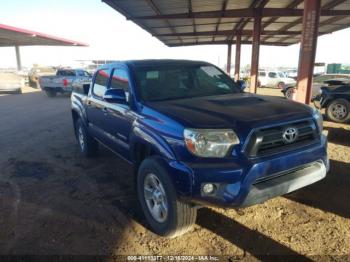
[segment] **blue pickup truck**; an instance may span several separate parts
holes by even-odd
[[[233,81],[223,71],[211,64],[205,62],[178,60],[145,60],[141,61],[127,61],[104,65],[96,71],[91,84],[76,88],[72,94],[72,115],[77,139],[82,153],[89,157],[97,155],[99,143],[103,145],[130,163],[135,167],[135,183],[140,204],[151,229],[161,236],[174,237],[187,232],[195,222],[198,208],[207,205],[232,208],[245,207],[261,203],[267,200],[296,190],[323,179],[329,169],[326,138],[322,133],[322,118],[317,111],[308,106],[281,98],[255,95],[244,92],[242,83]]]

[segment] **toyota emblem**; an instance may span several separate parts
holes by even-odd
[[[295,142],[296,138],[297,140],[298,134],[298,129],[294,127],[289,127],[285,129],[282,136],[283,140],[283,142],[287,144]]]

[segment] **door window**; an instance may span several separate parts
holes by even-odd
[[[77,70],[77,75],[83,77],[90,77],[91,75],[86,71],[81,70]]]
[[[277,74],[274,72],[269,72],[268,76],[271,78],[277,78]]]
[[[109,80],[110,72],[108,69],[102,69],[98,71],[97,71],[93,88],[93,94],[98,97],[101,98],[102,98],[107,88],[108,80]]]

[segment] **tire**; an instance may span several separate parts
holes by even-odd
[[[277,88],[282,89],[285,87],[285,83],[284,82],[280,82],[277,84]]]
[[[48,97],[56,97],[57,93],[57,92],[49,90],[47,90],[45,91]]]
[[[350,102],[344,99],[336,99],[329,104],[326,109],[326,115],[329,120],[339,123],[345,123],[349,121],[350,119]]]
[[[137,180],[137,189],[139,201],[147,221],[152,231],[157,234],[165,237],[172,238],[182,235],[189,231],[196,220],[197,212],[197,208],[191,206],[178,200],[175,189],[167,172],[157,157],[151,157],[146,159],[142,162],[138,171]],[[158,219],[152,214],[151,207],[153,201],[153,206],[153,207],[158,206],[158,207],[163,206],[159,210],[163,209],[163,211],[154,213],[159,213]],[[160,199],[161,204],[157,205],[154,203]],[[146,200],[146,191],[149,195],[148,200]],[[157,185],[152,187],[153,183],[149,182],[152,181]],[[158,196],[158,200],[154,199]]]
[[[29,83],[30,87],[37,89],[40,89],[40,85],[38,80],[29,80]]]
[[[79,146],[80,152],[86,157],[93,157],[97,155],[98,153],[98,143],[94,138],[89,135],[85,126],[81,119],[80,118],[76,121],[75,126],[75,130],[76,136]]]
[[[37,88],[36,85],[36,83],[30,79],[29,82],[29,86],[33,88]]]
[[[294,87],[290,87],[286,89],[284,93],[285,98],[289,100],[292,100],[294,91]]]

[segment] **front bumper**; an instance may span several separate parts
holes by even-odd
[[[297,149],[293,151],[280,153],[274,156],[251,159],[244,159],[230,160],[226,163],[203,163],[194,165],[181,163],[183,165],[182,172],[188,170],[188,176],[192,176],[191,183],[191,192],[189,196],[184,196],[184,200],[201,205],[209,205],[225,207],[244,207],[249,206],[263,202],[274,197],[289,193],[323,179],[329,169],[329,161],[327,155],[327,140],[325,136],[322,136],[320,142],[301,149]],[[203,193],[203,186],[207,183],[212,183],[216,189],[214,193],[210,194]]]
[[[275,197],[289,193],[316,182],[325,178],[327,171],[326,165],[321,161],[317,161],[288,172],[280,174],[281,175],[272,176],[272,178],[262,182],[257,183],[251,186],[250,190],[241,207],[249,206],[265,202],[267,200],[271,199]]]

